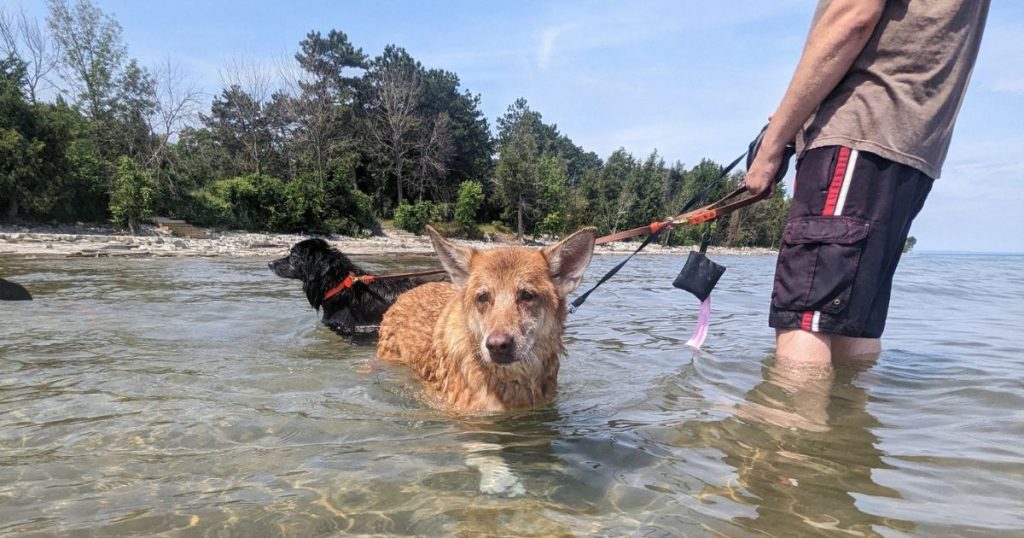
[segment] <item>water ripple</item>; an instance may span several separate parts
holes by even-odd
[[[500,417],[453,418],[424,404],[421,385],[409,371],[375,361],[373,347],[349,344],[318,324],[295,282],[272,277],[262,260],[198,259],[0,260],[0,273],[29,286],[36,301],[0,304],[0,534],[312,536],[346,534],[474,535],[916,535],[1019,534],[1024,531],[1024,358],[1020,353],[1024,306],[1005,298],[1024,296],[1021,257],[910,256],[899,269],[884,352],[875,364],[843,364],[825,371],[786,368],[772,360],[773,335],[765,322],[774,261],[769,257],[718,257],[729,268],[715,293],[708,341],[699,353],[684,346],[697,317],[697,300],[670,285],[683,257],[638,257],[569,319],[559,398],[547,408]],[[359,260],[378,270],[431,268],[430,257],[364,257]],[[619,260],[598,256],[584,286]],[[497,477],[518,487],[480,491],[485,481]]]

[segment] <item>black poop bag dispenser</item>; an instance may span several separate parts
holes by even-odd
[[[710,234],[706,232],[699,251],[691,251],[684,266],[673,282],[674,287],[690,292],[701,302],[697,325],[693,334],[686,344],[696,349],[700,348],[706,338],[710,316],[710,295],[713,289],[727,268],[718,264],[706,257],[705,253],[710,241]]]
[[[707,258],[703,251],[691,251],[685,265],[673,282],[673,286],[691,293],[701,301],[705,301],[727,268]]]
[[[691,251],[684,266],[673,282],[674,287],[690,292],[699,300],[703,302],[709,297],[711,292],[727,268],[718,264],[706,257],[705,253],[710,240],[710,234],[705,234],[699,251]]]

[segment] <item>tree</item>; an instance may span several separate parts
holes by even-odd
[[[631,183],[630,187],[635,197],[635,202],[629,213],[630,217],[627,227],[637,227],[663,219],[666,215],[667,172],[663,159],[658,155],[657,151],[653,151],[643,163],[635,168],[634,173],[630,175]]]
[[[423,123],[424,129],[419,133],[419,137],[414,150],[414,167],[413,174],[415,181],[413,185],[414,193],[421,201],[429,191],[435,199],[450,200],[454,198],[442,181],[448,171],[448,165],[454,152],[454,139],[450,128],[447,114],[440,113]]]
[[[118,159],[117,169],[110,201],[110,210],[116,224],[129,230],[132,235],[138,232],[141,220],[150,216],[152,209],[152,195],[153,191],[148,175],[143,171],[127,156],[123,156]]]
[[[35,19],[30,20],[22,8],[16,15],[8,12],[0,7],[0,55],[19,57],[25,64],[24,86],[27,98],[32,103],[39,102],[39,93],[54,86],[49,77],[59,64],[61,55],[60,47]]]
[[[122,30],[117,21],[105,14],[88,0],[80,0],[72,7],[67,0],[49,0],[49,13],[48,24],[55,40],[62,52],[61,75],[75,93],[75,101],[80,104],[87,115],[94,120],[101,120],[109,111],[116,94],[117,78],[121,70],[126,53],[126,47],[122,40]]]
[[[364,148],[371,160],[381,164],[386,174],[395,182],[397,206],[403,204],[405,187],[409,185],[421,200],[432,181],[446,171],[452,154],[452,140],[445,113],[430,115],[423,107],[423,68],[404,49],[389,45],[382,54],[372,61],[363,82],[362,89]]]
[[[236,84],[222,91],[221,95],[212,101],[210,115],[201,115],[201,119],[227,154],[232,157],[238,170],[260,175],[268,159],[271,146],[271,134],[268,127],[268,121],[264,114],[263,103],[244,91]]]
[[[20,207],[40,185],[41,154],[45,145],[35,136],[38,129],[38,120],[31,107],[25,100],[22,90],[22,84],[25,77],[25,63],[10,55],[5,59],[0,59],[0,198],[4,198],[7,204],[7,218],[12,219],[17,218]]]
[[[590,181],[584,187],[588,192],[588,197],[592,202],[594,222],[602,233],[613,233],[627,227],[630,211],[636,198],[636,191],[628,187],[629,179],[637,166],[635,159],[624,148],[620,148],[610,155],[598,174],[590,177]]]
[[[561,157],[550,154],[541,155],[538,166],[537,219],[536,232],[552,235],[560,235],[565,232],[568,207],[567,162]]]
[[[158,109],[159,103],[157,99],[155,78],[145,68],[140,66],[136,60],[132,59],[127,64],[118,79],[115,99],[111,104],[111,111],[116,129],[111,136],[116,143],[112,153],[128,156],[141,163],[148,161],[152,151],[152,120]]]
[[[786,192],[785,185],[780,183],[776,187],[775,191],[772,196],[753,205],[731,214],[724,218],[723,223],[718,229],[724,232],[724,238],[723,245],[731,247],[744,247],[759,246],[776,247],[781,239],[786,222],[789,204],[786,198]],[[733,174],[730,178],[731,185],[737,187],[742,183],[743,174]]]
[[[159,164],[166,158],[171,142],[181,134],[182,130],[198,117],[198,107],[201,95],[196,82],[188,77],[181,67],[171,62],[169,58],[159,64],[153,74],[155,106],[154,122],[152,129],[157,141],[149,161],[150,168],[159,169]]]
[[[298,124],[295,136],[307,159],[313,166],[315,174],[322,178],[326,171],[329,161],[343,149],[352,146],[351,127],[351,111],[360,78],[346,75],[350,70],[367,68],[367,60],[362,50],[354,47],[343,32],[332,30],[324,37],[318,32],[309,32],[304,40],[300,42],[300,52],[295,55],[296,61],[310,79],[297,81],[298,95],[292,102],[294,106],[294,115]]]
[[[365,146],[373,160],[384,164],[384,169],[394,182],[396,190],[396,206],[402,205],[406,162],[416,144],[415,136],[421,127],[422,117],[416,112],[420,104],[421,93],[419,67],[403,49],[389,45],[381,56],[374,59],[364,81],[364,106]]]
[[[56,104],[29,103],[24,96],[24,63],[14,58],[0,59],[0,207],[4,208],[6,218],[55,218],[60,220],[104,218],[106,208],[106,178],[103,165],[95,159],[98,153],[88,134],[85,118],[59,100]]]
[[[455,212],[455,222],[467,236],[472,236],[476,235],[477,215],[484,198],[483,186],[478,181],[466,181],[460,184]]]
[[[903,248],[903,253],[910,253],[916,245],[917,241],[916,237],[911,236],[906,239],[905,244]]]
[[[507,135],[504,142],[499,148],[499,157],[494,176],[495,191],[507,211],[515,213],[517,224],[517,238],[521,243],[524,237],[525,225],[524,218],[535,198],[538,190],[538,159],[537,144],[529,121],[521,121],[517,127],[509,126]]]
[[[542,115],[538,112],[530,108],[525,98],[519,98],[509,107],[504,115],[497,120],[499,130],[497,140],[498,145],[502,144],[510,131],[511,127],[525,121],[529,124],[537,143],[539,153],[545,153],[559,156],[566,160],[567,166],[567,178],[570,186],[576,187],[586,172],[601,168],[602,162],[594,152],[587,152],[577,145],[568,137],[559,132],[557,125],[544,123]]]
[[[422,79],[423,87],[423,112],[426,117],[444,117],[452,143],[450,160],[447,172],[443,177],[437,177],[434,189],[438,198],[442,200],[450,200],[456,187],[465,181],[490,176],[492,172],[494,149],[487,120],[480,108],[480,96],[472,94],[467,90],[460,92],[460,81],[456,74],[439,69],[430,69],[425,72]]]

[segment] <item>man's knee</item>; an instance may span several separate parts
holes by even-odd
[[[831,343],[832,335],[812,332],[799,329],[779,329],[777,333],[777,339],[776,356],[777,360],[805,363],[828,363],[831,359]]]

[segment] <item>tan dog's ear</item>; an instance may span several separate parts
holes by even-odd
[[[445,239],[434,229],[428,225],[426,229],[430,236],[434,249],[438,256],[443,267],[451,277],[454,284],[458,286],[463,286],[468,278],[469,272],[469,262],[474,252],[472,248],[459,247],[449,242]]]
[[[544,248],[542,251],[548,262],[552,279],[556,286],[560,297],[564,298],[578,287],[589,264],[593,253],[597,233],[597,229],[593,227],[587,227],[579,230],[557,244]]]

